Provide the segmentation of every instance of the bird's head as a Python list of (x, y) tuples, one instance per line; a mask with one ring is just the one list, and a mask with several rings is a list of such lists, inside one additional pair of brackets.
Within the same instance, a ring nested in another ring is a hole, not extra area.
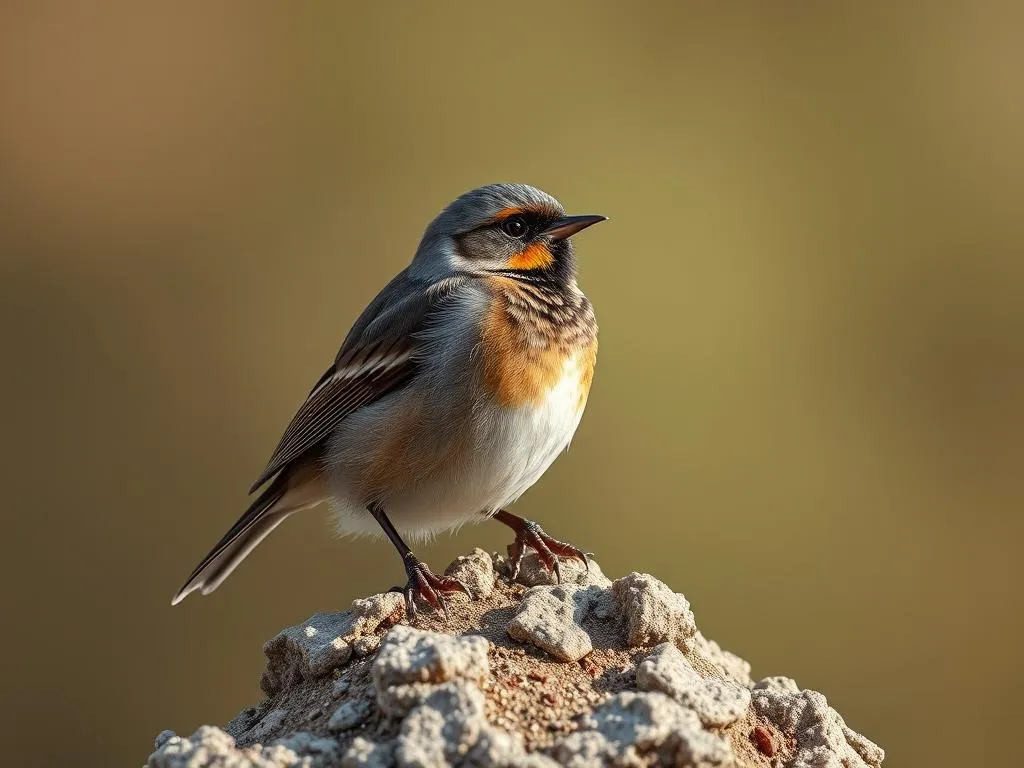
[(569, 238), (574, 234), (606, 218), (599, 215), (567, 216), (562, 206), (555, 198), (536, 188), (520, 184), (495, 184), (478, 188), (464, 194), (448, 205), (428, 227), (413, 262), (412, 269), (425, 277), (437, 279), (454, 273), (487, 274), (547, 278), (566, 283), (575, 279), (575, 265), (573, 251)]

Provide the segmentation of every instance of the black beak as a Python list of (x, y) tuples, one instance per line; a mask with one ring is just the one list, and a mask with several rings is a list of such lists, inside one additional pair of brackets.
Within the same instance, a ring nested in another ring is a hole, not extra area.
[(580, 215), (563, 217), (551, 222), (542, 232), (553, 241), (564, 240), (584, 229), (599, 222), (607, 220), (607, 217), (599, 215)]

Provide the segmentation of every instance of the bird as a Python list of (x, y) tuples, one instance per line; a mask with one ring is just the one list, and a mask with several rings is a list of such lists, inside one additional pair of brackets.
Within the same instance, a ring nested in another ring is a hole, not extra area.
[(421, 541), (471, 522), (493, 519), (509, 527), (516, 536), (508, 548), (511, 578), (516, 579), (526, 549), (535, 550), (542, 565), (561, 581), (561, 558), (588, 559), (581, 549), (552, 537), (537, 523), (506, 510), (541, 477), (574, 436), (587, 403), (597, 357), (597, 325), (592, 305), (579, 287), (572, 236), (607, 218), (600, 215), (569, 215), (553, 196), (526, 184), (499, 183), (472, 189), (451, 202), (427, 227), (410, 263), (379, 292), (351, 327), (335, 357), (291, 420), (266, 466), (248, 492), (257, 495), (245, 512), (200, 562), (171, 601), (174, 606), (192, 592), (212, 593), (262, 540), (292, 514), (327, 502), (341, 534), (385, 536), (399, 552), (407, 579), (402, 591), (410, 621), (417, 617), (417, 600), (448, 616), (447, 594), (470, 591), (460, 580), (432, 572), (406, 542)]

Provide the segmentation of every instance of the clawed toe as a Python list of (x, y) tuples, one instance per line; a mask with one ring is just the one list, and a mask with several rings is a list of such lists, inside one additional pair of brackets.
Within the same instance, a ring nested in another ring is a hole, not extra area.
[(567, 557), (578, 559), (582, 562), (585, 568), (589, 568), (589, 560), (584, 552), (571, 544), (555, 539), (549, 535), (534, 521), (524, 520), (517, 530), (514, 542), (507, 547), (511, 571), (511, 580), (515, 580), (518, 576), (521, 564), (527, 547), (535, 550), (541, 563), (548, 572), (554, 573), (557, 582), (561, 584), (560, 558)]
[[(436, 610), (443, 612), (447, 621), (450, 616), (445, 594), (462, 592), (472, 600), (472, 594), (467, 586), (457, 579), (446, 576), (439, 576), (433, 573), (426, 564), (410, 556), (406, 558), (405, 565), (408, 578), (408, 582), (402, 591), (405, 597), (408, 620), (413, 623), (417, 616), (416, 599), (419, 598)], [(394, 591), (400, 591), (397, 587)]]

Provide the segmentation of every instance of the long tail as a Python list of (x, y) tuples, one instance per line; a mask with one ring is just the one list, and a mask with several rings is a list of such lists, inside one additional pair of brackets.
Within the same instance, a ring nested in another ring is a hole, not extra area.
[(203, 559), (172, 599), (171, 604), (176, 605), (192, 592), (199, 589), (204, 596), (215, 590), (256, 546), (292, 513), (313, 506), (324, 498), (310, 493), (311, 488), (291, 482), (293, 476), (288, 472), (283, 472), (258, 496), (246, 511)]

